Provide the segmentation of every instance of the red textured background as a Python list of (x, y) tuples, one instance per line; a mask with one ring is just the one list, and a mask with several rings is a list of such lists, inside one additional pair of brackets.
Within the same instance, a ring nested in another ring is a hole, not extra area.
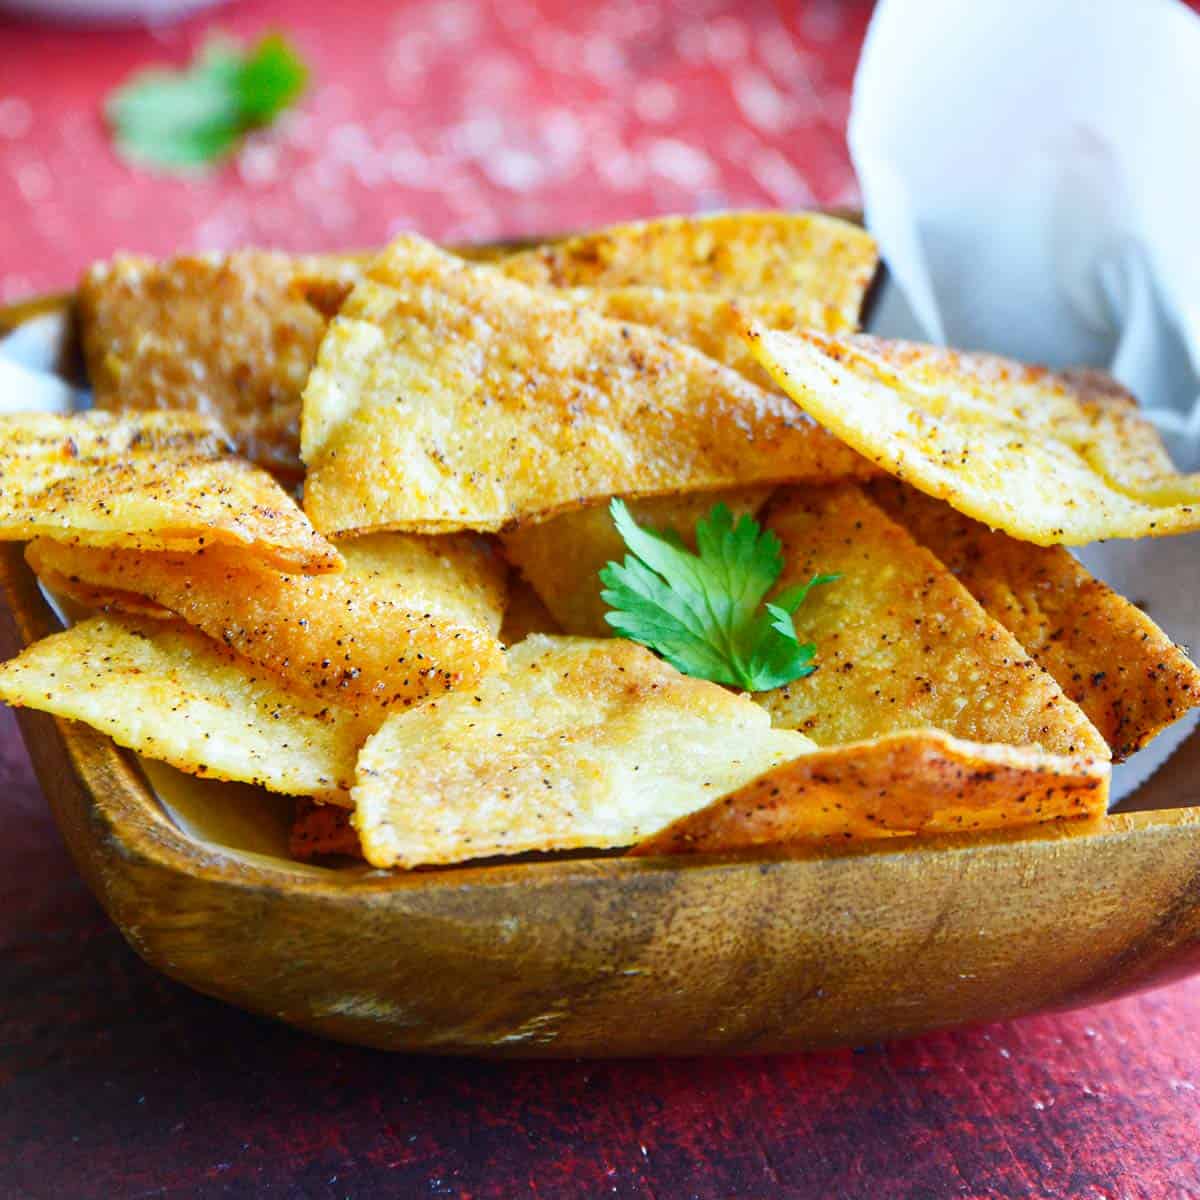
[[(0, 717), (0, 1197), (182, 1196), (727, 1197), (1043, 1197), (1106, 1200), (1200, 1197), (1200, 980), (1091, 1010), (838, 1053), (735, 1061), (509, 1065), (387, 1057), (310, 1040), (189, 993), (146, 969), (124, 945), (79, 882), (46, 812), (9, 714)], [(69, 285), (85, 263), (120, 248), (155, 252), (256, 242), (300, 249), (375, 244), (402, 227), (453, 240), (541, 232), (662, 211), (726, 205), (827, 205), (856, 199), (843, 136), (852, 71), (871, 5), (756, 1), (658, 4), (548, 0), (296, 3), (248, 0), (176, 28), (148, 33), (65, 31), (0, 20), (0, 299)], [(135, 174), (112, 157), (98, 114), (102, 96), (140, 64), (183, 60), (208, 26), (247, 35), (284, 25), (313, 64), (316, 84), (302, 112), (211, 177), (183, 182)]]
[[(843, 136), (852, 75), (870, 4), (812, 3), (793, 14), (787, 2), (593, 3), (589, 0), (429, 0), (413, 3), (361, 0), (318, 3), (248, 0), (154, 35), (66, 32), (54, 27), (0, 27), (0, 300), (70, 283), (89, 260), (123, 249), (166, 253), (183, 245), (205, 248), (262, 242), (296, 250), (377, 244), (404, 227), (452, 241), (529, 234), (659, 212), (721, 206), (798, 206), (852, 202), (857, 198)], [(103, 133), (100, 102), (130, 71), (151, 61), (182, 61), (208, 28), (250, 36), (272, 27), (286, 28), (313, 67), (315, 82), (302, 112), (244, 150), (237, 163), (200, 181), (151, 179), (117, 162)]]

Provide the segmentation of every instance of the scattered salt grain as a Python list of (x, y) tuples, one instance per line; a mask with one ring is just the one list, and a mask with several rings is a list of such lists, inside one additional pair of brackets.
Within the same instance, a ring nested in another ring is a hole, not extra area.
[(663, 80), (648, 80), (639, 85), (635, 90), (632, 103), (635, 114), (639, 119), (648, 123), (661, 123), (667, 121), (675, 115), (678, 104), (676, 91)]
[(31, 204), (35, 204), (47, 198), (52, 190), (52, 176), (46, 165), (39, 161), (31, 161), (17, 166), (16, 173), (17, 186), (23, 198)]
[(611, 83), (621, 79), (628, 69), (620, 44), (599, 35), (593, 35), (584, 40), (580, 61), (583, 68), (588, 74), (600, 82)]
[(279, 151), (277, 146), (266, 140), (250, 139), (238, 155), (237, 167), (240, 178), (250, 187), (261, 187), (275, 183), (279, 177)]
[(763, 146), (752, 155), (747, 166), (755, 181), (775, 204), (785, 208), (802, 208), (812, 206), (815, 202), (814, 196), (805, 178), (783, 154), (771, 147)]
[(726, 65), (743, 60), (746, 56), (748, 49), (748, 38), (744, 24), (735, 17), (723, 17), (708, 21), (706, 25), (705, 43), (708, 57), (715, 64)]
[(733, 74), (731, 82), (732, 93), (740, 111), (750, 125), (764, 133), (773, 134), (783, 132), (791, 124), (792, 116), (789, 99), (780, 92), (763, 72), (754, 68), (739, 69)]
[(31, 106), (21, 97), (7, 97), (0, 100), (0, 137), (14, 140), (24, 137), (31, 130), (33, 114)]
[(529, 191), (543, 180), (543, 167), (537, 156), (524, 151), (512, 149), (500, 149), (482, 163), (485, 175), (496, 185), (515, 192)]
[(645, 150), (645, 157), (651, 171), (686, 189), (698, 189), (715, 183), (717, 172), (712, 160), (703, 151), (680, 140), (672, 138), (660, 138), (649, 143)]

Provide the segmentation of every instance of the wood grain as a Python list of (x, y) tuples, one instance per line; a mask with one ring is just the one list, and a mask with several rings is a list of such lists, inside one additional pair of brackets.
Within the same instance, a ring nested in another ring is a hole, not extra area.
[[(12, 713), (0, 712), (4, 826), (0, 868), (0, 1196), (80, 1199), (149, 1196), (188, 1198), (432, 1196), (480, 1199), (819, 1197), (823, 1200), (932, 1200), (949, 1195), (1054, 1200), (1157, 1200), (1200, 1196), (1200, 978), (1080, 1013), (1040, 1017), (890, 1044), (789, 1057), (597, 1062), (481, 1062), (386, 1055), (313, 1039), (193, 993), (140, 962), (91, 899), (64, 851), (25, 757)], [(179, 34), (159, 28), (103, 32), (0, 21), (5, 95), (27, 98), (35, 115), (31, 135), (9, 152), (47, 162), (57, 189), (50, 198), (22, 199), (17, 170), (0, 179), (7, 225), (3, 271), (42, 286), (72, 279), (82, 261), (120, 245), (167, 253), (219, 213), (248, 213), (250, 242), (285, 211), (289, 245), (332, 245), (327, 203), (296, 204), (292, 168), (266, 189), (231, 169), (198, 189), (128, 171), (113, 159), (102, 121), (57, 120), (62, 104), (82, 111), (144, 64), (185, 57), (203, 36), (203, 17)], [(457, 70), (469, 79), (498, 56), (520, 62), (517, 133), (536, 132), (544, 115), (564, 108), (639, 147), (668, 135), (716, 155), (718, 192), (737, 202), (759, 198), (748, 169), (720, 156), (745, 151), (744, 126), (728, 83), (764, 61), (681, 59), (678, 23), (694, 30), (700, 10), (687, 4), (643, 6), (618, 43), (639, 76), (675, 91), (678, 112), (668, 125), (634, 118), (586, 71), (561, 71), (562, 54), (528, 52), (591, 31), (610, 9), (545, 0), (531, 25), (497, 33), (485, 5), (449, 6), (482, 17)], [(840, 121), (870, 3), (778, 3), (717, 6), (707, 13), (713, 36), (748, 29), (750, 52), (792, 45), (775, 27), (789, 22), (803, 57), (787, 59), (775, 85), (805, 91), (811, 79), (822, 112), (763, 140), (798, 168), (818, 196), (836, 195), (848, 177)], [(352, 109), (319, 105), (311, 158), (325, 153), (335, 125), (387, 117), (388, 32), (409, 46), (445, 17), (447, 5), (297, 5), (259, 0), (214, 10), (222, 31), (251, 41), (266, 28), (293, 28), (318, 59), (321, 82), (347, 83)], [(651, 172), (635, 194), (551, 173), (537, 190), (519, 194), (470, 177), (470, 221), (498, 228), (612, 218), (680, 202), (681, 189)], [(445, 173), (366, 190), (344, 173), (358, 236), (382, 235), (397, 216), (438, 234), (459, 220), (467, 160), (449, 182)], [(405, 106), (403, 130), (427, 148), (462, 118), (452, 66), (435, 57), (438, 103)], [(477, 110), (495, 95), (482, 87), (465, 93)], [(584, 160), (606, 161), (608, 136)], [(164, 35), (187, 43), (164, 50)]]
[(1200, 979), (1075, 1014), (1056, 1014), (887, 1044), (793, 1056), (590, 1062), (492, 1062), (383, 1054), (311, 1038), (198, 995), (140, 963), (89, 897), (57, 839), (24, 759), (12, 717), (0, 712), (0, 749), (6, 750), (5, 812), (21, 829), (0, 846), (0, 1088), (0, 1195), (49, 1200), (157, 1196), (188, 1198), (435, 1196), (474, 1200), (588, 1200), (603, 1195), (638, 1200), (819, 1197), (823, 1200), (940, 1200), (949, 1196), (1051, 1200), (1194, 1200), (1199, 1195)]
[[(936, 839), (918, 847), (802, 857), (776, 853), (747, 860), (593, 860), (529, 863), (393, 876), (364, 870), (326, 871), (245, 856), (193, 842), (170, 823), (131, 759), (91, 729), (22, 711), (24, 735), (60, 827), (86, 879), (139, 955), (195, 989), (324, 1035), (391, 1049), (552, 1056), (761, 1051), (860, 1043), (964, 1022), (1095, 1000), (1190, 971), (1200, 956), (1200, 815), (1191, 809), (1113, 817), (1097, 835), (1049, 829), (1032, 838)], [(4, 653), (51, 629), (55, 622), (15, 546), (0, 557), (11, 610), (0, 631)]]
[[(935, 839), (835, 853), (772, 852), (713, 859), (574, 859), (389, 875), (360, 868), (332, 872), (191, 838), (170, 820), (133, 758), (91, 729), (25, 710), (18, 715), (38, 775), (80, 872), (131, 945), (147, 962), (199, 991), (328, 1037), (384, 1048), (504, 1056), (603, 1056), (756, 1052), (856, 1044), (964, 1023), (1095, 1001), (1186, 974), (1200, 966), (1200, 809), (1184, 807), (1111, 816), (1096, 833), (1058, 826), (1022, 836)], [(0, 573), (10, 606), (0, 625), (0, 652), (6, 655), (59, 627), (17, 545), (0, 547)]]

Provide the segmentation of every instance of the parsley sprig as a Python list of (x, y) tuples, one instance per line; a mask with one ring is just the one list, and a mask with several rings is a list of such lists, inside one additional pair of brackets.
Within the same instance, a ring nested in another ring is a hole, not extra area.
[(610, 562), (601, 570), (602, 598), (611, 609), (604, 617), (618, 634), (649, 647), (683, 673), (750, 691), (765, 691), (807, 676), (814, 670), (815, 645), (798, 641), (792, 617), (814, 587), (833, 582), (838, 576), (816, 574), (805, 584), (788, 587), (764, 605), (765, 597), (778, 580), (784, 566), (779, 539), (745, 514), (735, 523), (728, 507), (720, 502), (696, 526), (697, 553), (692, 553), (675, 530), (656, 532), (639, 527), (622, 501), (614, 499), (610, 506), (611, 516), (630, 553), (621, 564)]
[(169, 171), (194, 171), (229, 154), (248, 130), (268, 125), (305, 91), (309, 71), (288, 40), (272, 33), (247, 51), (228, 41), (209, 41), (190, 66), (182, 70), (152, 68), (139, 72), (107, 99), (106, 114), (120, 152), (131, 161)]

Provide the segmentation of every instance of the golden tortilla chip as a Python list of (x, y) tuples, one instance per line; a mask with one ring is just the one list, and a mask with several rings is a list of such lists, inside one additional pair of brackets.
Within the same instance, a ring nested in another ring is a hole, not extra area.
[(794, 488), (779, 492), (765, 514), (765, 525), (780, 538), (785, 565), (778, 587), (804, 583), (817, 573), (837, 573), (838, 581), (814, 591), (795, 614), (799, 640), (816, 643), (816, 672), (789, 685), (755, 696), (779, 726), (800, 730), (822, 746), (867, 740), (902, 730), (931, 727), (970, 741), (1037, 747), (1049, 753), (1109, 758), (1108, 746), (1083, 714), (1002, 625), (988, 615), (942, 563), (852, 485), (833, 488)]
[(533, 587), (516, 572), (509, 575), (508, 592), (503, 621), (499, 635), (502, 643), (507, 647), (514, 646), (532, 634), (560, 634), (564, 631), (546, 607)]
[(611, 319), (644, 325), (684, 343), (737, 372), (756, 386), (773, 392), (778, 390), (776, 383), (755, 357), (742, 334), (740, 318), (750, 317), (771, 329), (823, 328), (818, 316), (787, 302), (738, 297), (736, 310), (729, 297), (716, 293), (672, 291), (648, 287), (627, 287), (614, 289), (578, 288), (562, 293), (572, 302)]
[(995, 358), (863, 337), (835, 339), (816, 332), (780, 333), (748, 322), (745, 332), (758, 358), (801, 408), (885, 470), (987, 525), (1038, 545), (1081, 544), (1106, 538), (1163, 535), (1200, 529), (1200, 476), (1162, 475), (1164, 454), (1153, 452), (1158, 436), (1134, 408), (1080, 376), (1060, 375)]
[[(185, 255), (162, 261), (126, 255), (93, 265), (81, 280), (78, 294), (82, 346), (98, 409), (115, 410), (191, 409), (221, 419), (242, 455), (273, 470), (298, 474), (301, 394), (326, 326), (361, 275), (367, 256), (355, 254), (294, 256), (258, 249), (222, 254)], [(777, 307), (768, 302), (754, 314), (777, 329), (802, 324), (837, 332), (853, 327), (876, 262), (873, 242), (860, 228), (820, 215), (750, 214), (700, 218), (677, 218), (595, 235), (604, 239), (632, 236), (648, 255), (639, 271), (634, 245), (622, 245), (623, 275), (631, 282), (704, 290), (701, 283), (722, 282), (717, 291), (757, 294), (766, 286), (781, 292)], [(474, 261), (500, 262), (511, 254), (505, 246), (456, 249)], [(514, 278), (530, 273), (529, 251), (510, 258)], [(726, 262), (719, 268), (704, 247), (715, 237)], [(558, 253), (583, 260), (575, 240)], [(796, 255), (807, 256), (799, 270)]]
[(1070, 368), (1057, 373), (984, 354), (959, 355), (982, 380), (1003, 379), (1014, 373), (1022, 382), (1046, 387), (1059, 407), (1054, 421), (1078, 422), (1080, 409), (1084, 417), (1078, 431), (1091, 463), (1120, 490), (1148, 502), (1185, 503), (1200, 499), (1200, 474), (1179, 474), (1156, 427), (1139, 409), (1136, 398), (1106, 371), (1096, 368)]
[(328, 322), (361, 273), (363, 258), (351, 256), (294, 256), (262, 251), (241, 251), (226, 255), (187, 255), (161, 262), (124, 255), (94, 266), (83, 276), (79, 291), (81, 340), (97, 408), (112, 410), (186, 409), (213, 416), (223, 421), (244, 456), (272, 469), (299, 472), (300, 396)]
[(96, 412), (67, 416), (37, 413), (0, 416), (0, 540), (25, 540), (45, 536), (83, 545), (181, 551), (222, 544), (234, 545), (279, 568), (314, 573), (338, 570), (342, 563), (336, 551), (314, 529), (296, 504), (264, 470), (225, 454), (223, 433), (210, 419), (187, 413), (144, 413), (122, 417)]
[(317, 803), (304, 798), (297, 800), (295, 817), (290, 831), (288, 848), (291, 856), (303, 861), (328, 856), (362, 858), (361, 844), (346, 809), (335, 805)]
[(532, 514), (547, 515), (614, 494), (649, 495), (797, 479), (830, 479), (871, 472), (866, 463), (808, 419), (785, 396), (764, 392), (709, 358), (640, 326), (612, 322), (443, 253), (417, 237), (402, 237), (375, 261), (331, 325), (305, 393), (302, 442), (308, 469), (304, 506), (318, 527), (330, 533), (402, 528), (432, 533), (463, 528), (493, 530)]
[(276, 792), (344, 800), (360, 745), (369, 729), (349, 711), (289, 692), (273, 674), (255, 668), (205, 636), (183, 626), (106, 617), (95, 617), (37, 642), (0, 667), (0, 699), (13, 706), (25, 706), (89, 724), (123, 746), (195, 775), (256, 784)]
[(772, 729), (766, 713), (751, 701), (708, 682), (685, 677), (641, 647), (620, 639), (596, 640), (534, 636), (510, 650), (508, 673), (490, 677), (470, 692), (454, 692), (409, 712), (391, 716), (362, 749), (353, 793), (354, 819), (368, 861), (377, 866), (413, 866), (524, 852), (625, 846), (788, 759), (812, 749), (809, 740), (795, 733)]
[(1028, 748), (974, 744), (934, 730), (913, 730), (864, 742), (823, 749), (772, 769), (735, 792), (681, 818), (633, 848), (634, 856), (722, 852), (767, 844), (859, 840), (1012, 828), (1050, 821), (1100, 817), (1105, 813), (1110, 769), (1096, 760), (1050, 755)]
[(878, 257), (874, 239), (860, 227), (820, 213), (737, 212), (697, 216), (676, 216), (617, 226), (534, 248), (507, 258), (499, 267), (509, 277), (534, 286), (608, 288), (647, 287), (747, 297), (794, 306), (802, 316), (801, 323), (835, 332), (856, 330), (865, 294), (876, 272)]
[[(26, 545), (25, 559), (42, 582), (53, 594), (60, 606), (65, 605), (69, 624), (99, 613), (114, 613), (121, 616), (170, 621), (176, 619), (172, 611), (146, 596), (112, 587), (85, 582), (80, 575), (63, 575), (51, 565), (51, 555), (43, 552), (53, 548), (64, 556), (78, 554), (82, 556), (138, 555), (157, 556), (155, 552), (129, 551), (111, 551), (98, 548), (79, 547), (40, 538)], [(164, 553), (163, 557), (185, 559), (190, 556), (172, 556)]]
[(54, 590), (100, 608), (148, 615), (175, 614), (247, 659), (273, 670), (292, 687), (359, 712), (406, 706), (504, 667), (498, 632), (504, 603), (504, 565), (470, 536), (438, 538), (385, 534), (343, 542), (344, 571), (318, 576), (282, 574), (223, 547), (187, 556), (75, 547), (40, 539), (25, 552), (37, 575)]
[[(600, 597), (599, 571), (610, 561), (622, 562), (627, 550), (613, 523), (607, 501), (538, 522), (523, 524), (500, 536), (507, 557), (532, 585), (562, 629), (567, 634), (600, 637), (614, 634), (604, 617), (607, 607)], [(675, 529), (694, 552), (696, 525), (719, 502), (725, 503), (736, 517), (746, 514), (757, 515), (773, 489), (766, 487), (659, 497), (630, 501), (627, 507), (640, 525), (657, 530)]]
[(1080, 707), (1110, 745), (1115, 761), (1123, 760), (1200, 702), (1200, 670), (1146, 614), (1092, 575), (1065, 548), (1033, 546), (989, 529), (945, 504), (889, 478), (872, 483), (869, 494), (895, 520), (940, 559), (992, 617), (999, 621)]

